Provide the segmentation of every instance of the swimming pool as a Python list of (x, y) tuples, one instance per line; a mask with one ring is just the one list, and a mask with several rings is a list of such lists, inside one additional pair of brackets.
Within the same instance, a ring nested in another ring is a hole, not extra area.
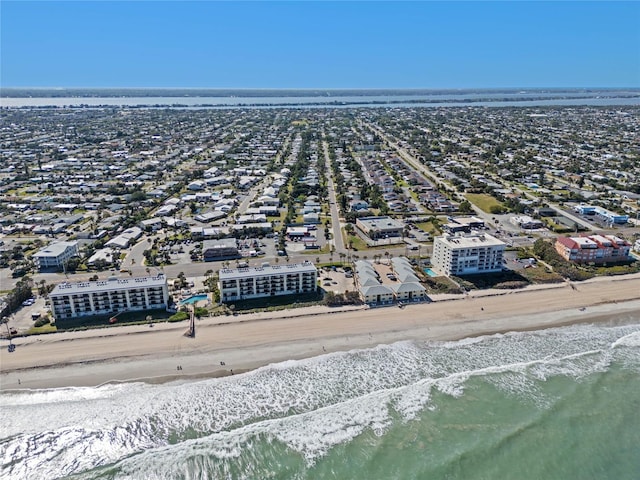
[(180, 305), (183, 305), (195, 303), (202, 300), (207, 300), (209, 295), (205, 294), (200, 294), (198, 295), (192, 296), (179, 302)]
[(424, 268), (424, 272), (430, 277), (436, 277), (439, 275), (433, 271), (429, 268)]

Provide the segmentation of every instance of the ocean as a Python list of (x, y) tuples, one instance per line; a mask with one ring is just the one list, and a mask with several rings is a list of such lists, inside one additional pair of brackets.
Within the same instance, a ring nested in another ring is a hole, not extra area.
[(82, 388), (2, 392), (0, 396), (2, 424), (0, 446), (2, 479), (492, 479), (581, 479), (638, 479), (640, 475), (640, 318), (625, 318), (617, 325), (578, 325), (531, 332), (512, 332), (448, 342), (404, 342), (270, 365), (241, 375), (157, 384), (134, 383)]

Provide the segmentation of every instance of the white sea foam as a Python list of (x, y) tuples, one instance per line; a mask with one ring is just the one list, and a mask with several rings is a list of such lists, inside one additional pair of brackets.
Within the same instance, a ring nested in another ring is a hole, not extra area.
[(636, 331), (622, 337), (618, 339), (611, 344), (611, 348), (616, 348), (621, 346), (630, 347), (640, 347), (640, 331)]
[(640, 325), (618, 327), (576, 326), (541, 331), (493, 335), (455, 342), (417, 344), (409, 342), (271, 365), (243, 375), (187, 383), (114, 385), (89, 389), (63, 389), (0, 395), (3, 418), (8, 419), (0, 445), (1, 475), (10, 478), (49, 478), (81, 472), (80, 479), (101, 475), (100, 466), (110, 466), (123, 478), (188, 478), (209, 467), (224, 473), (225, 464), (251, 455), (251, 445), (259, 439), (277, 442), (300, 454), (311, 463), (337, 444), (347, 442), (368, 430), (380, 435), (390, 427), (394, 411), (407, 421), (433, 405), (433, 389), (454, 397), (462, 396), (469, 378), (481, 378), (510, 393), (540, 400), (538, 384), (558, 374), (578, 379), (595, 372), (604, 371), (619, 358), (640, 358)]

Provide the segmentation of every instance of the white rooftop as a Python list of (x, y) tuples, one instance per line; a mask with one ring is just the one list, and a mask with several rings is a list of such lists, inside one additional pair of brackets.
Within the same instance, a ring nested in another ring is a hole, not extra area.
[(597, 248), (597, 243), (594, 241), (586, 237), (572, 237), (572, 241), (573, 239), (580, 247), (581, 248)]
[(506, 246), (506, 244), (500, 240), (486, 233), (471, 233), (473, 234), (459, 235), (460, 234), (452, 235), (446, 235), (436, 238), (455, 249), (460, 248), (488, 247), (495, 246)]
[(35, 257), (56, 257), (65, 252), (67, 248), (77, 245), (77, 241), (70, 242), (66, 242), (61, 242), (53, 243), (42, 249), (33, 255)]
[(74, 283), (66, 282), (58, 284), (51, 293), (50, 296), (74, 294), (79, 293), (87, 293), (118, 290), (124, 289), (139, 288), (162, 286), (166, 285), (166, 279), (163, 274), (156, 277), (140, 277), (120, 278), (112, 277), (108, 280), (104, 280), (88, 282), (80, 282)]
[(315, 265), (310, 262), (306, 261), (301, 263), (280, 265), (267, 265), (260, 267), (253, 267), (233, 269), (221, 269), (219, 272), (219, 277), (220, 281), (232, 279), (254, 277), (259, 276), (278, 275), (292, 273), (317, 272)]

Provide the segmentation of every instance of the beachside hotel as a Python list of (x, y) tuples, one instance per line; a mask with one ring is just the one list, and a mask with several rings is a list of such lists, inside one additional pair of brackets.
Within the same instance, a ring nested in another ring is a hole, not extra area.
[(260, 267), (256, 267), (233, 269), (223, 269), (219, 271), (219, 277), (218, 286), (222, 303), (280, 295), (311, 293), (317, 290), (317, 269), (313, 263), (306, 261), (298, 264), (274, 265), (264, 264)]
[(503, 253), (506, 248), (506, 244), (494, 237), (485, 233), (473, 233), (465, 235), (458, 233), (454, 235), (443, 235), (434, 239), (433, 255), (431, 261), (434, 269), (445, 275), (465, 275), (498, 272), (502, 270), (503, 264)]
[(49, 296), (55, 321), (86, 316), (115, 314), (127, 311), (140, 311), (167, 308), (169, 299), (167, 281), (163, 274), (155, 277), (137, 277), (121, 279), (114, 277), (102, 281), (71, 283), (66, 282), (57, 285)]

